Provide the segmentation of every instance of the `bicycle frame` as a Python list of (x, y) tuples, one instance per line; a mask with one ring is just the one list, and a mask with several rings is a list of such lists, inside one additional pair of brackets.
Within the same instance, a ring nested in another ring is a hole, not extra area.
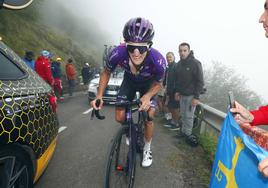
[[(139, 110), (137, 108), (133, 109), (134, 106), (138, 106), (141, 104), (139, 99), (130, 102), (128, 101), (124, 101), (116, 103), (116, 106), (119, 106), (125, 108), (125, 121), (122, 126), (126, 126), (120, 128), (116, 134), (109, 151), (109, 156), (107, 160), (106, 172), (105, 181), (105, 187), (107, 188), (109, 187), (110, 179), (111, 167), (114, 155), (115, 159), (115, 170), (119, 172), (121, 171), (127, 177), (128, 187), (131, 188), (133, 187), (135, 179), (136, 159), (136, 154), (139, 153), (143, 154), (144, 138), (144, 133), (143, 135), (144, 128), (144, 124), (146, 120), (151, 121), (147, 113), (143, 111), (138, 111), (138, 120), (136, 124), (133, 119), (133, 113)], [(122, 165), (118, 164), (118, 160), (120, 149), (119, 149), (121, 144), (122, 134), (129, 140), (129, 144), (126, 145), (126, 153), (122, 157), (127, 160)], [(99, 119), (104, 120), (105, 116), (100, 115), (98, 110), (93, 110), (91, 116), (91, 120), (95, 116)], [(96, 104), (101, 104), (98, 100)]]
[[(125, 115), (126, 122), (129, 127), (129, 145), (128, 158), (128, 162), (129, 164), (133, 164), (132, 162), (133, 158), (131, 157), (136, 157), (137, 149), (138, 147), (141, 151), (142, 149), (140, 148), (143, 148), (143, 131), (142, 129), (144, 125), (145, 119), (143, 112), (139, 111), (138, 114), (138, 119), (137, 123), (135, 123), (133, 122), (133, 118), (132, 116), (133, 112), (137, 111), (137, 109), (133, 110), (131, 107), (127, 106), (126, 108)], [(130, 174), (132, 166), (129, 165), (128, 173)]]

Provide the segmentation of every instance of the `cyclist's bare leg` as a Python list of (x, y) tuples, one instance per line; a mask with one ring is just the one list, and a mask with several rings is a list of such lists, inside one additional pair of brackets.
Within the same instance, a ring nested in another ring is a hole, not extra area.
[(125, 119), (125, 109), (121, 107), (116, 107), (115, 110), (115, 120), (120, 123), (124, 123)]
[[(152, 162), (153, 158), (152, 160), (151, 143), (153, 135), (154, 127), (153, 121), (147, 121), (145, 122), (144, 137), (145, 137), (144, 144), (143, 158), (142, 163), (142, 167), (147, 167), (151, 166)], [(149, 116), (152, 117), (153, 117), (155, 112), (155, 108), (150, 108), (148, 111)]]
[[(145, 123), (146, 127), (145, 125), (144, 136), (146, 141), (149, 142), (152, 140), (154, 128), (154, 124), (153, 121), (146, 121)], [(155, 112), (155, 108), (149, 108), (148, 112), (149, 116), (150, 117), (154, 117)]]

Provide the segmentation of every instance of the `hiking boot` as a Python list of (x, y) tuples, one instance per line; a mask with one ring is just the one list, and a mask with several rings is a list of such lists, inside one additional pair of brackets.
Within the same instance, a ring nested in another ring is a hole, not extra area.
[(196, 135), (192, 134), (186, 137), (186, 143), (193, 147), (194, 147), (198, 146), (199, 142), (199, 139)]

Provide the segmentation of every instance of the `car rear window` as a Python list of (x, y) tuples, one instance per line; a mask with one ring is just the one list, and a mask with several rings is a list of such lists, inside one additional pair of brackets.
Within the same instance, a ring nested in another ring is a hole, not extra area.
[(5, 56), (1, 53), (0, 54), (0, 80), (12, 80), (21, 78), (26, 75), (25, 74), (18, 66), (11, 61)]

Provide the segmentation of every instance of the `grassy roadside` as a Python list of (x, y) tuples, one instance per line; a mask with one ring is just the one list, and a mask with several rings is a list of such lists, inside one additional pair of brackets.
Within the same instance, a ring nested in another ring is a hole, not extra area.
[(178, 141), (180, 142), (177, 144), (178, 151), (171, 154), (169, 160), (170, 165), (174, 168), (176, 169), (176, 171), (181, 173), (185, 182), (185, 186), (188, 187), (208, 187), (210, 178), (211, 168), (210, 163), (207, 161), (205, 152), (203, 151), (202, 147), (199, 146), (194, 148), (185, 143), (183, 139)]
[[(184, 138), (176, 139), (175, 142), (175, 146), (179, 149), (171, 152), (168, 159), (168, 165), (183, 177), (184, 183), (184, 187), (208, 187), (210, 179), (212, 167), (213, 162), (217, 144), (217, 137), (209, 134), (200, 135), (200, 145), (197, 147), (192, 147), (187, 144), (186, 143)], [(172, 137), (172, 135), (176, 134), (175, 132), (161, 126), (163, 131), (167, 134)], [(156, 123), (161, 125), (165, 122), (159, 117), (155, 118)], [(199, 130), (194, 130), (195, 133), (199, 132)]]
[(218, 138), (214, 135), (210, 134), (205, 133), (207, 134), (204, 134), (200, 135), (200, 144), (202, 147), (205, 153), (206, 158), (207, 160), (211, 165), (212, 166), (213, 164), (216, 150)]

